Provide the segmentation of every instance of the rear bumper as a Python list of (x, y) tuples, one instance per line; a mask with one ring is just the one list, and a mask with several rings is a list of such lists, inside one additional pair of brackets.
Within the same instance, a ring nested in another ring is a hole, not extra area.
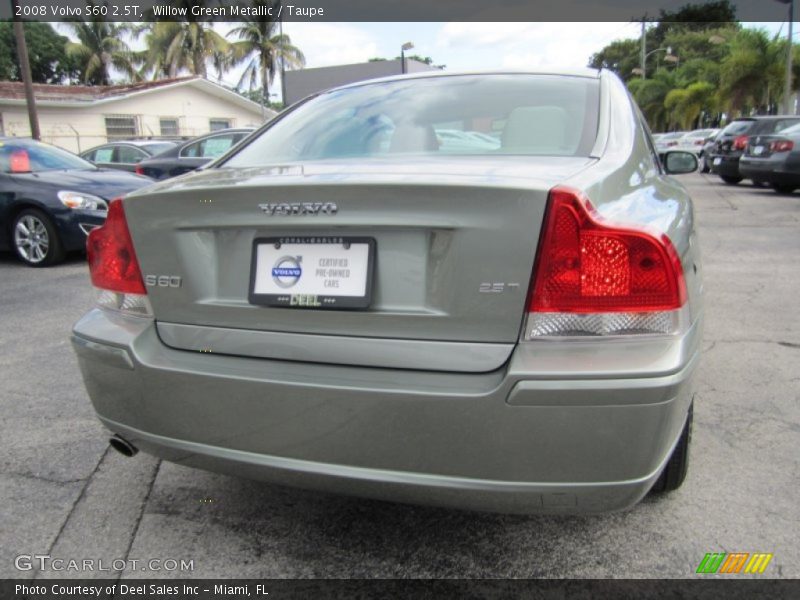
[[(721, 176), (732, 177), (742, 177), (739, 170), (739, 162), (740, 156), (716, 155), (709, 155), (709, 164), (712, 172)], [(718, 158), (719, 160), (718, 164), (716, 164)]]
[(788, 185), (800, 185), (800, 161), (796, 160), (790, 161), (777, 161), (755, 160), (742, 158), (739, 167), (742, 176), (749, 178), (767, 182), (771, 184)]
[(685, 335), (644, 346), (621, 340), (608, 341), (599, 356), (596, 345), (579, 342), (548, 342), (521, 345), (502, 369), (482, 374), (426, 372), (326, 365), (226, 356), (170, 349), (159, 340), (153, 322), (94, 309), (74, 326), (73, 344), (89, 394), (102, 422), (143, 450), (179, 464), (278, 483), (389, 500), (505, 512), (588, 513), (624, 509), (641, 500), (657, 478), (679, 436), (691, 399), (691, 379), (698, 356), (701, 320)]

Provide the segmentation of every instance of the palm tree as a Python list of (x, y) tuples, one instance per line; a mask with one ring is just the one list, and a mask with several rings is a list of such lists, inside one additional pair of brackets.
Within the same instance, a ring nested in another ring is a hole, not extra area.
[[(278, 32), (277, 22), (263, 19), (244, 20), (241, 25), (231, 30), (228, 35), (238, 37), (239, 41), (232, 42), (234, 63), (248, 62), (236, 88), (241, 88), (246, 84), (251, 92), (261, 84), (262, 102), (265, 106), (269, 99), (269, 86), (273, 83), (276, 71), (283, 65), (283, 70), (303, 67), (306, 59), (300, 49), (292, 45), (290, 37)], [(252, 0), (255, 7), (266, 7), (271, 4), (271, 0)]]
[(231, 63), (231, 45), (208, 24), (195, 21), (183, 21), (179, 22), (161, 21), (153, 24), (146, 37), (148, 50), (144, 68), (145, 73), (151, 70), (154, 78), (163, 77), (173, 78), (185, 71), (196, 75), (207, 76), (207, 65), (210, 60), (220, 78)]
[(684, 88), (670, 90), (664, 100), (664, 106), (670, 114), (670, 121), (682, 129), (690, 129), (700, 116), (702, 112), (711, 113), (716, 112), (717, 102), (716, 91), (714, 85), (706, 81), (697, 81)]
[(133, 31), (129, 24), (115, 24), (100, 20), (85, 21), (67, 22), (66, 24), (79, 41), (66, 43), (65, 49), (67, 56), (79, 65), (81, 82), (90, 85), (109, 85), (111, 81), (111, 67), (117, 70), (136, 82), (142, 78), (136, 68), (138, 55), (132, 51), (123, 39), (124, 35)]
[(782, 98), (782, 83), (784, 74), (786, 47), (784, 42), (775, 38), (771, 39), (764, 30), (743, 29), (732, 38), (730, 52), (722, 62), (720, 72), (721, 96), (729, 107), (736, 111), (742, 112), (751, 109), (765, 109)]
[(652, 78), (644, 79), (633, 79), (628, 82), (628, 87), (639, 105), (653, 131), (666, 131), (670, 124), (670, 115), (664, 103), (668, 94), (677, 87), (677, 78), (674, 71), (669, 71), (665, 69), (661, 69), (654, 74)]

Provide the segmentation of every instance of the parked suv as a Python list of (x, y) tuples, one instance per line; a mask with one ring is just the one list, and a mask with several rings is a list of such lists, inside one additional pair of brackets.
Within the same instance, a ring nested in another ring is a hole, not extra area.
[[(729, 184), (737, 184), (745, 178), (739, 170), (739, 161), (747, 146), (749, 137), (753, 135), (769, 135), (796, 124), (800, 123), (800, 116), (784, 115), (777, 116), (766, 116), (744, 117), (735, 119), (725, 127), (717, 138), (711, 151), (710, 162), (712, 172), (720, 176), (723, 181)], [(757, 180), (753, 183), (762, 183)]]

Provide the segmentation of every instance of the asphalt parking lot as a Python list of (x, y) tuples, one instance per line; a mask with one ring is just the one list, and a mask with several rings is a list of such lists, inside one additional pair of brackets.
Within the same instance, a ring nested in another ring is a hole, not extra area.
[(748, 185), (726, 186), (715, 176), (695, 174), (683, 177), (695, 200), (706, 282), (706, 323), (703, 360), (696, 377), (695, 424), (689, 476), (683, 488), (666, 498), (647, 500), (628, 512), (592, 517), (525, 517), (474, 513), (387, 503), (277, 487), (189, 469), (142, 455), (129, 460), (107, 449), (107, 433), (95, 419), (68, 340), (71, 324), (94, 302), (87, 269), (81, 256), (53, 269), (24, 268), (9, 255), (0, 255), (0, 577), (119, 576), (116, 572), (79, 573), (14, 567), (17, 555), (45, 554), (63, 559), (193, 560), (194, 571), (145, 572), (128, 568), (121, 576), (244, 577), (434, 577), (438, 578), (615, 577), (691, 577), (706, 552), (769, 552), (775, 555), (763, 576), (800, 578), (800, 544), (798, 540), (800, 456), (800, 193), (783, 195)]

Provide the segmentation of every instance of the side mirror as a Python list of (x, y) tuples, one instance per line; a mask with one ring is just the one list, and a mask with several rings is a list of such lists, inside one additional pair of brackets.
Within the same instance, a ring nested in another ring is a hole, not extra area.
[(666, 172), (671, 175), (691, 173), (697, 170), (698, 166), (697, 158), (692, 152), (678, 151), (667, 151), (663, 157), (663, 164)]

